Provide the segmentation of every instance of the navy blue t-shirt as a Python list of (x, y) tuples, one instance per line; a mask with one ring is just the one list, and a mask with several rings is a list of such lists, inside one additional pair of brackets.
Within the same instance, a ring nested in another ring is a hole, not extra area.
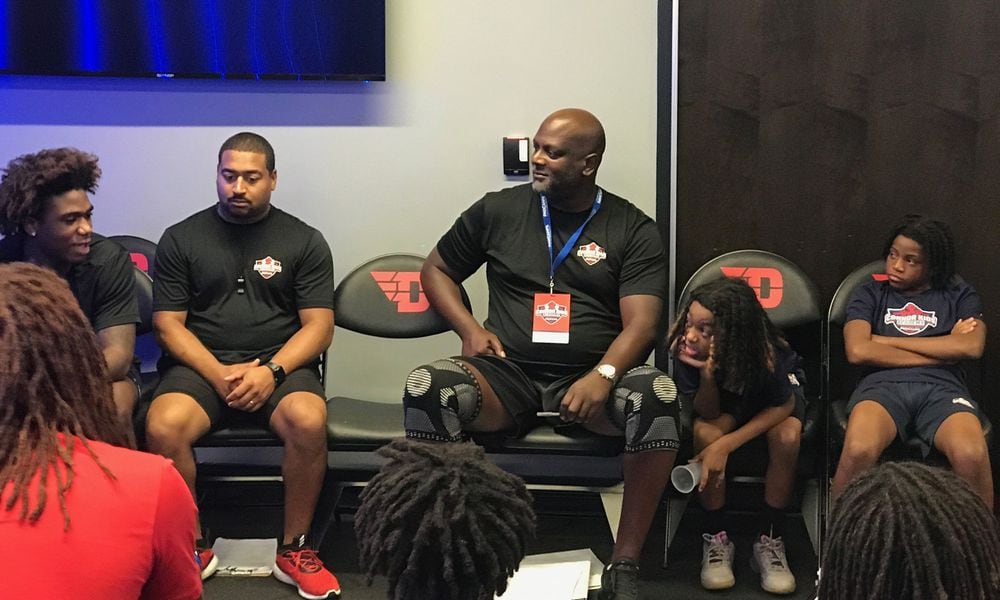
[[(963, 281), (957, 281), (943, 289), (930, 289), (917, 294), (905, 295), (897, 291), (886, 281), (869, 281), (855, 290), (848, 305), (846, 321), (863, 320), (870, 324), (873, 335), (892, 337), (927, 337), (948, 335), (958, 320), (972, 317), (982, 320), (983, 310), (980, 298), (974, 287)], [(870, 366), (865, 369), (863, 380), (865, 384), (885, 382), (909, 382), (932, 383), (944, 382), (962, 385), (963, 378), (960, 365), (936, 365), (932, 366), (886, 368)]]
[[(726, 390), (722, 388), (723, 374), (716, 370), (715, 378), (721, 395), (720, 409), (722, 413), (734, 415), (739, 420), (745, 421), (766, 408), (783, 406), (797, 389), (801, 388), (801, 358), (792, 348), (784, 349), (777, 348), (777, 367), (756, 390)], [(701, 381), (698, 369), (675, 358), (673, 362), (674, 366), (673, 377), (679, 393), (691, 397), (696, 394)]]

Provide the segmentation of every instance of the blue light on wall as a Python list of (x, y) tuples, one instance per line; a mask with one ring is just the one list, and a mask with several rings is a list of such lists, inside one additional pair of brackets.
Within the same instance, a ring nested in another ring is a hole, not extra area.
[(385, 0), (131, 0), (0, 0), (0, 74), (87, 75), (245, 79), (324, 79), (385, 80)]
[(96, 73), (102, 71), (101, 52), (101, 30), (98, 9), (98, 0), (79, 0), (78, 4), (77, 51), (80, 60), (79, 64), (80, 70)]

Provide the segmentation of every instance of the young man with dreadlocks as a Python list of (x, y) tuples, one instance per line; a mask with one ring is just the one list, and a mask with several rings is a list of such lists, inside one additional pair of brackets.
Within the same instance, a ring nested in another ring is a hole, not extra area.
[(508, 578), (514, 573), (524, 555), (526, 542), (534, 537), (535, 519), (531, 499), (522, 480), (486, 461), (483, 449), (471, 443), (435, 444), (410, 440), (397, 440), (378, 452), (389, 460), (364, 490), (354, 521), (361, 564), (367, 565), (368, 584), (377, 573), (387, 575), (389, 581), (388, 598), (392, 600), (489, 600), (506, 590)]
[(701, 583), (707, 590), (727, 589), (736, 584), (732, 568), (734, 545), (724, 529), (725, 471), (728, 455), (759, 435), (766, 435), (769, 457), (765, 478), (765, 523), (753, 547), (751, 565), (760, 575), (763, 590), (785, 595), (795, 591), (795, 579), (787, 564), (782, 538), (787, 508), (792, 495), (805, 406), (801, 379), (800, 358), (769, 319), (752, 288), (741, 278), (720, 278), (694, 289), (668, 336), (668, 345), (674, 357), (674, 375), (680, 395), (693, 398), (695, 462), (702, 462), (702, 473), (698, 488), (700, 501), (705, 511)]
[(25, 261), (52, 269), (67, 280), (76, 298), (97, 334), (112, 384), (114, 402), (121, 419), (129, 423), (139, 392), (139, 372), (134, 362), (135, 326), (140, 321), (134, 286), (133, 267), (126, 250), (92, 231), (92, 217), (94, 209), (87, 195), (94, 192), (101, 174), (96, 156), (70, 148), (58, 148), (18, 157), (9, 163), (0, 182), (0, 231), (5, 237), (0, 243), (0, 262)]
[(170, 462), (160, 457), (127, 449), (128, 437), (115, 414), (107, 368), (90, 324), (74, 300), (69, 286), (52, 271), (26, 263), (0, 264), (0, 408), (0, 579), (4, 598), (118, 598), (199, 599), (202, 588), (193, 549), (196, 508), (185, 483)]
[(967, 483), (946, 470), (914, 462), (889, 462), (864, 472), (846, 486), (835, 504), (828, 529), (818, 593), (819, 600), (856, 600), (862, 598), (917, 600), (959, 599), (964, 600), (993, 600), (1000, 597), (1000, 535), (996, 518)]
[(977, 406), (966, 387), (958, 361), (981, 358), (985, 346), (986, 332), (981, 301), (975, 289), (955, 275), (955, 244), (949, 227), (943, 222), (911, 214), (892, 230), (883, 247), (887, 280), (866, 282), (853, 293), (847, 311), (844, 340), (848, 362), (865, 366), (865, 373), (848, 403), (849, 415), (844, 446), (831, 488), (835, 498), (855, 476), (874, 465), (886, 447), (897, 437), (904, 441), (915, 436), (928, 453), (933, 445), (947, 458), (954, 471), (976, 491), (988, 507), (993, 507), (993, 486), (990, 462)]

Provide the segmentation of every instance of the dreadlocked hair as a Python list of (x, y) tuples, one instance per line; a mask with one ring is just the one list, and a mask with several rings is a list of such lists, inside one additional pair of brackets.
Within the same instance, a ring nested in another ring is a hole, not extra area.
[(369, 586), (377, 573), (388, 576), (390, 600), (489, 600), (506, 590), (508, 579), (517, 568), (525, 553), (525, 542), (534, 537), (536, 519), (532, 507), (532, 500), (520, 478), (503, 471), (484, 459), (484, 449), (471, 443), (435, 444), (400, 438), (378, 451), (389, 460), (363, 491), (354, 522), (361, 562), (368, 565), (367, 575)]
[[(96, 440), (127, 447), (129, 438), (115, 412), (106, 364), (93, 329), (79, 307), (67, 283), (52, 271), (25, 262), (0, 265), (0, 379), (0, 500), (7, 512), (20, 505), (19, 520), (37, 521), (47, 506), (46, 481), (55, 476), (65, 531), (71, 524), (64, 497), (74, 482), (73, 451), (78, 440), (109, 477), (115, 478), (100, 462), (86, 440)], [(38, 474), (37, 497), (29, 496), (29, 483)]]
[(911, 214), (905, 216), (903, 221), (894, 227), (884, 244), (882, 256), (888, 257), (895, 238), (900, 235), (913, 240), (919, 244), (924, 252), (931, 275), (931, 286), (936, 289), (942, 289), (947, 287), (955, 274), (955, 245), (953, 236), (950, 228), (946, 223), (920, 215)]
[(755, 293), (743, 279), (725, 277), (710, 281), (694, 289), (668, 334), (667, 347), (674, 348), (676, 341), (685, 334), (688, 313), (692, 302), (697, 301), (713, 314), (714, 356), (717, 372), (721, 374), (721, 385), (724, 389), (738, 393), (745, 391), (750, 392), (759, 388), (776, 367), (776, 349), (787, 349), (789, 345), (778, 328), (774, 326), (761, 306)]
[(949, 471), (914, 462), (890, 462), (869, 470), (848, 485), (834, 507), (822, 565), (819, 598), (824, 600), (885, 599), (930, 600), (984, 600), (1000, 598), (1000, 538), (995, 517), (966, 483)]
[(15, 235), (22, 231), (23, 224), (28, 218), (39, 218), (44, 210), (44, 200), (68, 191), (80, 189), (92, 194), (96, 189), (101, 173), (96, 156), (73, 148), (45, 149), (37, 153), (20, 156), (9, 162), (0, 181), (0, 235)]

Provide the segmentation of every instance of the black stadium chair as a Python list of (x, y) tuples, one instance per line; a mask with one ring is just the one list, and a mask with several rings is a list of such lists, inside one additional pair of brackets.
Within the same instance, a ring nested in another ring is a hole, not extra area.
[[(522, 438), (514, 439), (504, 434), (475, 435), (475, 440), (486, 448), (488, 458), (503, 468), (522, 476), (533, 489), (585, 490), (601, 493), (614, 533), (620, 511), (622, 439), (594, 435), (576, 428), (557, 432), (550, 424), (540, 424)], [(375, 258), (359, 266), (341, 281), (336, 290), (335, 310), (337, 326), (362, 335), (393, 339), (422, 337), (451, 331), (448, 323), (429, 306), (420, 286), (419, 274), (424, 258), (413, 254), (391, 254)], [(322, 503), (335, 505), (325, 508), (334, 516), (341, 489), (353, 485), (363, 485), (377, 470), (382, 463), (372, 452), (395, 438), (404, 436), (401, 379), (390, 397), (371, 398), (331, 397), (329, 404), (329, 476), (333, 485), (325, 486)], [(439, 356), (415, 357), (413, 368)], [(463, 288), (463, 301), (470, 306)], [(338, 346), (336, 352), (350, 351)]]

